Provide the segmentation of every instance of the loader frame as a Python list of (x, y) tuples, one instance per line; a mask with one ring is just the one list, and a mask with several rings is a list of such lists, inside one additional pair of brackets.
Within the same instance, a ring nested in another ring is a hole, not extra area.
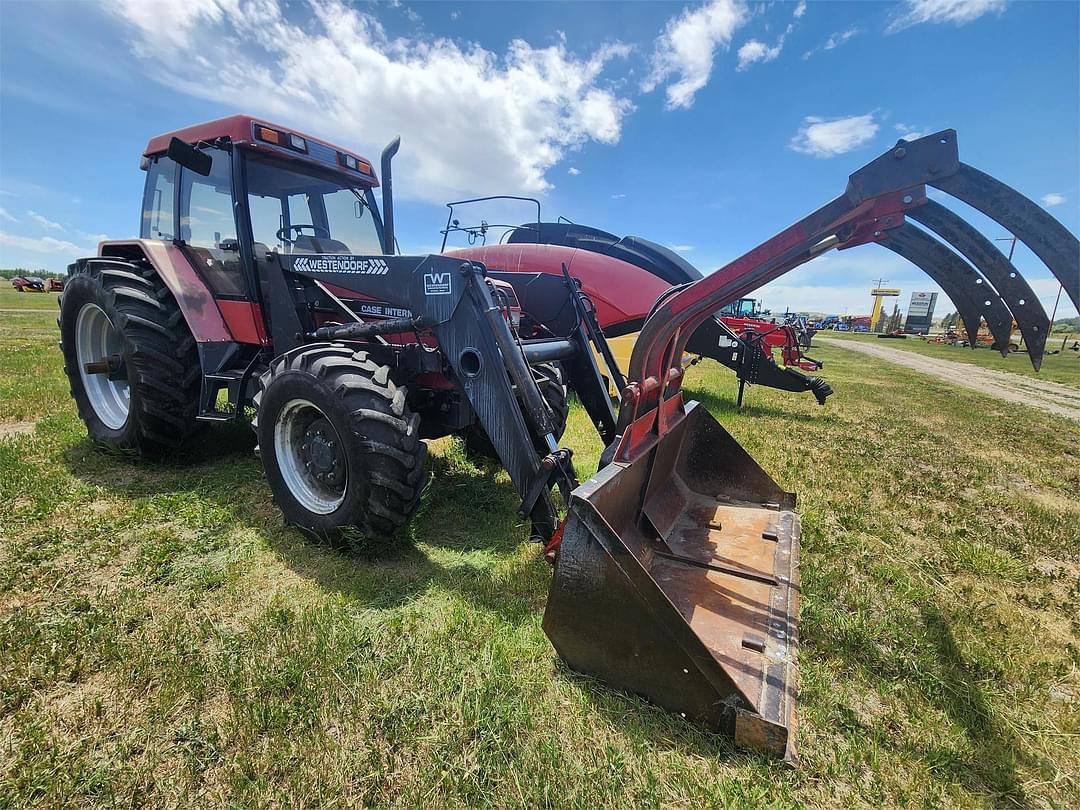
[[(1031, 247), (1075, 302), (1080, 295), (1080, 242), (1057, 221), (1009, 187), (959, 162), (955, 131), (946, 130), (913, 142), (903, 142), (850, 176), (845, 193), (711, 275), (664, 298), (645, 323), (636, 342), (620, 404), (617, 442), (609, 451), (610, 464), (574, 491), (548, 599), (545, 630), (570, 666), (651, 699), (670, 710), (723, 730), (739, 743), (790, 761), (796, 761), (797, 636), (799, 524), (794, 495), (781, 489), (698, 403), (686, 401), (682, 392), (684, 350), (698, 327), (720, 308), (828, 250), (877, 242), (926, 264), (955, 302), (970, 301), (966, 324), (1008, 307), (1035, 334), (1045, 338), (1046, 327), (1031, 301), (1014, 300), (986, 281), (1007, 259), (977, 255), (970, 225), (950, 232), (960, 234), (954, 245), (972, 265), (905, 220), (926, 216), (926, 184), (948, 192), (986, 213)], [(597, 629), (591, 617), (610, 592), (619, 606), (619, 620)], [(1038, 369), (1042, 342), (1032, 349), (1032, 362)]]

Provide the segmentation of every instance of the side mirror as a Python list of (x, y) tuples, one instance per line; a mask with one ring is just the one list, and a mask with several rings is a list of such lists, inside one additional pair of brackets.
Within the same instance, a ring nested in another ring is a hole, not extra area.
[(170, 142), (167, 151), (167, 157), (182, 166), (202, 176), (210, 176), (212, 164), (212, 156), (193, 147), (177, 138), (173, 137)]

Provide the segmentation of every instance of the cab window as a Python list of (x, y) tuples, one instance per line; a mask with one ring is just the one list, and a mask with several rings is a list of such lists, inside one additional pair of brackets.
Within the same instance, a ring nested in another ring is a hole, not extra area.
[(171, 159), (161, 156), (153, 159), (148, 169), (144, 195), (140, 233), (141, 238), (150, 239), (172, 240), (175, 236), (175, 223), (174, 212), (176, 165)]
[(241, 296), (245, 293), (231, 192), (231, 155), (222, 149), (207, 148), (212, 160), (210, 175), (204, 177), (186, 169), (181, 169), (180, 202), (180, 238), (189, 252), (194, 255), (198, 268), (216, 294), (228, 296)]
[(256, 244), (274, 248), (286, 253), (382, 254), (381, 226), (371, 189), (352, 184), (336, 173), (296, 164), (291, 164), (261, 155), (248, 155), (244, 163), (253, 236)]

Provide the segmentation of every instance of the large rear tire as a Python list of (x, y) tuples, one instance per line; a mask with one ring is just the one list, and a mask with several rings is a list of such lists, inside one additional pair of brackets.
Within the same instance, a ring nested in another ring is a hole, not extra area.
[[(176, 450), (198, 429), (196, 419), (201, 381), (201, 371), (196, 343), (173, 296), (148, 263), (108, 259), (93, 259), (82, 262), (68, 281), (59, 301), (61, 348), (72, 397), (92, 439), (109, 447), (134, 450), (147, 457), (159, 457)], [(92, 373), (93, 366), (111, 365), (110, 373)]]
[(312, 537), (365, 550), (381, 550), (417, 511), (423, 489), (426, 445), (419, 440), (419, 415), (411, 413), (406, 403), (406, 391), (391, 380), (389, 368), (369, 359), (368, 354), (339, 344), (325, 344), (303, 348), (276, 359), (263, 377), (254, 401), (257, 411), (254, 425), (269, 485), (286, 519)]
[[(569, 411), (567, 392), (560, 364), (554, 363), (544, 363), (531, 367), (532, 373), (541, 394), (550, 411), (556, 441), (560, 440), (565, 430)], [(499, 461), (498, 453), (482, 426), (477, 422), (465, 430), (463, 434), (466, 450), (471, 454)], [(547, 455), (549, 451), (543, 436), (533, 435), (533, 442), (538, 454)]]

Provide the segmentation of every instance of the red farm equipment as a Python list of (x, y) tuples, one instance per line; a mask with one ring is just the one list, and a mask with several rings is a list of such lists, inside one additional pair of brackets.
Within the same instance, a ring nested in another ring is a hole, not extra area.
[[(627, 364), (636, 336), (649, 314), (663, 297), (702, 278), (702, 273), (679, 254), (659, 244), (637, 236), (619, 237), (606, 231), (565, 221), (541, 222), (539, 202), (534, 199), (504, 196), (452, 201), (443, 240), (444, 253), (449, 235), (463, 231), (474, 246), (448, 251), (452, 255), (477, 261), (513, 273), (562, 275), (564, 265), (595, 307), (595, 320), (613, 346), (616, 360)], [(689, 354), (711, 358), (733, 370), (740, 382), (738, 400), (741, 406), (745, 384), (757, 384), (793, 392), (810, 391), (821, 405), (833, 391), (825, 379), (802, 373), (818, 371), (823, 364), (803, 355), (803, 348), (809, 348), (810, 331), (790, 323), (773, 323), (761, 317), (757, 310), (745, 311), (745, 298), (717, 312), (699, 326), (686, 346)], [(537, 211), (537, 221), (517, 226), (498, 226), (483, 222), (476, 226), (462, 225), (454, 216), (459, 207), (494, 200), (516, 200), (533, 204)], [(488, 232), (502, 227), (501, 244), (485, 244)]]
[[(623, 381), (593, 315), (623, 302), (616, 291), (594, 301), (571, 278), (598, 254), (550, 244), (513, 244), (489, 255), (491, 267), (461, 256), (396, 254), (390, 168), (397, 140), (382, 153), (382, 213), (373, 194), (378, 181), (370, 162), (350, 151), (256, 118), (235, 116), (151, 139), (143, 157), (147, 174), (140, 239), (102, 242), (96, 255), (72, 263), (61, 303), (60, 328), (65, 368), (80, 415), (94, 441), (155, 456), (174, 450), (204, 422), (239, 421), (251, 410), (269, 487), (287, 519), (311, 536), (392, 538), (414, 513), (423, 487), (427, 438), (481, 431), (508, 474), (554, 569), (543, 627), (567, 665), (734, 737), (736, 743), (791, 760), (795, 752), (800, 525), (794, 495), (781, 489), (701, 405), (683, 398), (685, 349), (721, 308), (827, 250), (878, 241), (933, 272), (966, 319), (1015, 311), (1038, 366), (1046, 334), (1033, 297), (1015, 300), (1023, 282), (1002, 254), (988, 252), (984, 238), (924, 194), (928, 183), (980, 209), (1027, 243), (1078, 300), (1078, 240), (1034, 203), (958, 160), (955, 133), (949, 130), (898, 146), (852, 175), (844, 194), (713, 274), (675, 288), (661, 279), (652, 313), (627, 303), (626, 318), (645, 317)], [(606, 446), (600, 469), (578, 485), (570, 450), (558, 445), (567, 385), (575, 389)], [(621, 380), (617, 415), (602, 379), (596, 353)], [(568, 273), (507, 266), (515, 255), (535, 266), (543, 256)], [(908, 222), (910, 217), (941, 235), (959, 254)]]

